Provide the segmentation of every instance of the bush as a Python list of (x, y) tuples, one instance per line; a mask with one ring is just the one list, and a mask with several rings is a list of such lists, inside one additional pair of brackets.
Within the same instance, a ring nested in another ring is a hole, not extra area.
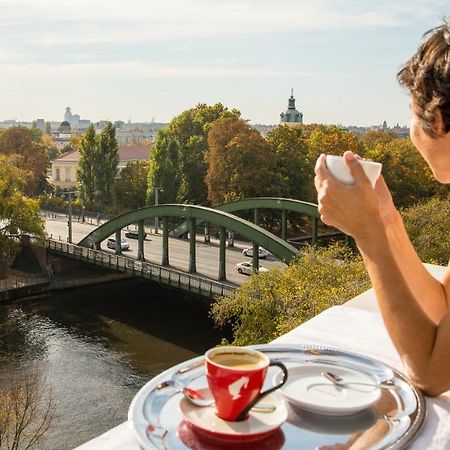
[(434, 198), (420, 203), (401, 212), (405, 225), (406, 229), (415, 248), (419, 256), (423, 262), (438, 264), (443, 265), (447, 265), (450, 254), (450, 196), (444, 199)]
[(310, 246), (302, 250), (301, 255), (284, 270), (273, 269), (266, 273), (251, 276), (248, 281), (235, 291), (231, 297), (221, 297), (212, 305), (211, 314), (217, 325), (231, 324), (235, 345), (246, 345), (266, 343), (287, 332), (331, 306), (342, 304), (370, 287), (368, 278), (361, 257), (353, 255), (349, 248), (340, 243), (336, 243), (327, 248), (315, 248)]

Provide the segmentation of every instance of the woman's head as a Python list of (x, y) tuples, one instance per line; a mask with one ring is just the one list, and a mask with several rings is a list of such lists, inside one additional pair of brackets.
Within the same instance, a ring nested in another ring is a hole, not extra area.
[[(444, 24), (431, 30), (425, 34), (426, 40), (419, 48), (414, 56), (402, 67), (397, 76), (400, 83), (408, 89), (411, 95), (414, 110), (425, 133), (431, 137), (436, 137), (441, 134), (450, 132), (450, 17)], [(442, 115), (442, 129), (437, 129), (436, 116), (437, 109)]]

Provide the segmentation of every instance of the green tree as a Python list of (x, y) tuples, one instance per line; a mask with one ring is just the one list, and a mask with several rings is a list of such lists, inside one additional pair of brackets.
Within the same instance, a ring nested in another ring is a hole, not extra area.
[(280, 177), (280, 189), (283, 197), (296, 199), (306, 201), (313, 201), (311, 194), (312, 190), (311, 185), (312, 180), (311, 169), (312, 163), (309, 159), (308, 137), (307, 128), (304, 126), (294, 126), (280, 125), (272, 130), (267, 136), (267, 142), (276, 156), (276, 169)]
[(176, 140), (172, 133), (165, 129), (161, 129), (158, 133), (157, 139), (151, 150), (149, 157), (147, 184), (147, 204), (153, 205), (154, 201), (154, 187), (164, 187), (164, 197), (166, 203), (176, 203), (179, 187), (180, 171), (178, 161), (178, 145)]
[(79, 142), (80, 159), (78, 164), (77, 173), (77, 184), (80, 197), (84, 202), (85, 204), (92, 205), (94, 202), (96, 194), (96, 182), (95, 178), (96, 174), (97, 146), (97, 139), (94, 127), (95, 126), (91, 125)]
[(204, 205), (207, 201), (207, 190), (205, 179), (207, 169), (205, 158), (207, 147), (207, 137), (211, 124), (222, 117), (239, 117), (240, 113), (234, 109), (230, 111), (220, 103), (210, 106), (202, 103), (182, 113), (173, 119), (165, 130), (159, 133), (149, 161), (148, 194), (148, 203), (153, 204), (154, 187), (164, 187), (165, 202), (175, 202), (182, 203), (186, 201)]
[(97, 141), (97, 149), (95, 161), (95, 198), (98, 204), (103, 205), (107, 205), (111, 203), (112, 199), (112, 189), (116, 179), (119, 161), (118, 145), (115, 134), (115, 127), (110, 121), (100, 134), (100, 135)]
[(20, 237), (23, 235), (29, 235), (39, 237), (44, 237), (44, 232), (43, 223), (39, 213), (39, 204), (38, 200), (27, 198), (23, 192), (27, 183), (27, 179), (33, 175), (17, 166), (17, 160), (21, 165), (21, 160), (15, 156), (7, 157), (0, 155), (0, 278), (4, 278), (7, 268), (8, 262), (14, 255), (18, 248), (18, 241), (13, 236)]
[(244, 120), (232, 117), (227, 117), (218, 120), (212, 124), (208, 137), (208, 150), (206, 154), (206, 161), (208, 165), (208, 170), (206, 176), (206, 183), (208, 187), (208, 199), (214, 205), (242, 198), (278, 194), (278, 177), (274, 171), (275, 161), (275, 155), (259, 132), (248, 125)]
[(124, 210), (136, 209), (145, 206), (147, 189), (147, 168), (148, 164), (144, 161), (134, 161), (128, 163), (126, 167), (120, 172), (119, 176), (116, 180), (114, 187), (114, 195), (116, 202), (117, 208)]
[(211, 314), (218, 325), (232, 325), (234, 345), (246, 345), (266, 343), (287, 332), (331, 306), (342, 304), (368, 288), (370, 283), (361, 258), (352, 254), (350, 250), (338, 243), (328, 248), (306, 247), (300, 256), (285, 269), (272, 269), (268, 272), (251, 276), (247, 282), (233, 292), (233, 296), (220, 298), (212, 305)]
[(0, 155), (10, 156), (15, 155), (15, 164), (26, 171), (29, 175), (24, 190), (27, 195), (37, 195), (48, 190), (48, 184), (46, 179), (48, 163), (48, 158), (45, 146), (42, 141), (42, 134), (39, 129), (29, 130), (24, 127), (12, 127), (5, 130), (0, 133)]

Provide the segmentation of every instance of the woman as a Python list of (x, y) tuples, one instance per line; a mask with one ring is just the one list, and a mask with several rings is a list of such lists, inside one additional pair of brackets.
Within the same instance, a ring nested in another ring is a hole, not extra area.
[[(424, 267), (412, 246), (400, 216), (393, 203), (392, 198), (381, 176), (373, 190), (358, 161), (358, 156), (346, 151), (344, 159), (355, 181), (353, 186), (344, 185), (332, 176), (326, 167), (325, 154), (319, 157), (315, 170), (315, 185), (318, 192), (319, 211), (323, 222), (336, 227), (353, 237), (362, 255), (372, 283), (386, 327), (413, 381), (428, 395), (434, 396), (450, 389), (450, 271), (448, 267), (442, 282), (437, 281)], [(410, 134), (413, 143), (429, 165), (436, 179), (442, 183), (450, 183), (450, 21), (425, 34), (426, 39), (416, 53), (398, 73), (398, 81), (408, 89), (411, 97), (410, 105), (412, 116)]]

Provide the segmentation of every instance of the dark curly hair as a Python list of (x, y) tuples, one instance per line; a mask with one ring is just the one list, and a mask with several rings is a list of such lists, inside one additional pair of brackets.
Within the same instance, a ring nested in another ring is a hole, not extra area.
[(443, 119), (445, 132), (450, 131), (450, 16), (443, 24), (425, 33), (423, 37), (426, 39), (414, 55), (406, 63), (397, 74), (397, 78), (400, 84), (408, 89), (412, 97), (416, 113), (420, 119), (423, 130), (431, 137), (437, 137), (438, 133), (436, 129), (435, 118), (436, 107), (441, 111)]

